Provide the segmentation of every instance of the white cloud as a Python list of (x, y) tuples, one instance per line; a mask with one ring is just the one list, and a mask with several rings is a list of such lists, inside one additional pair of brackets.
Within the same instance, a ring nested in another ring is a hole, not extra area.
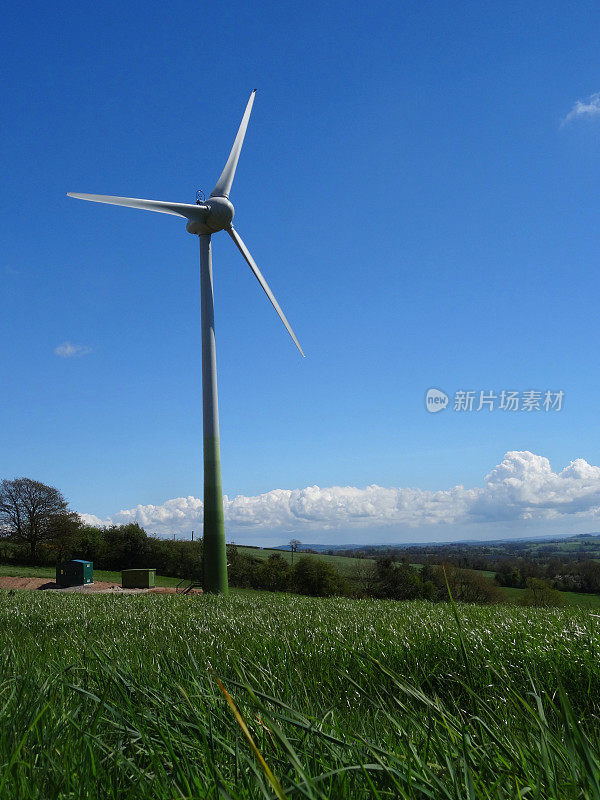
[[(460, 485), (438, 491), (404, 488), (386, 488), (374, 485), (363, 488), (337, 486), (325, 488), (315, 486), (291, 490), (277, 489), (252, 497), (240, 495), (233, 498), (224, 497), (224, 511), (228, 538), (247, 533), (294, 533), (306, 536), (311, 533), (392, 528), (406, 530), (442, 528), (460, 525), (466, 527), (479, 523), (514, 523), (531, 520), (543, 521), (600, 516), (600, 467), (590, 465), (584, 459), (576, 459), (560, 472), (553, 472), (548, 458), (526, 451), (509, 451), (483, 480), (483, 486), (468, 489)], [(160, 534), (189, 534), (189, 530), (201, 531), (203, 505), (201, 500), (190, 496), (172, 499), (160, 505), (142, 505), (122, 511), (101, 522), (105, 524), (119, 524), (136, 521), (150, 532)], [(83, 515), (91, 524), (100, 524), (99, 517)]]
[(99, 526), (111, 524), (109, 520), (103, 520), (99, 517), (93, 514), (84, 513), (79, 515), (84, 524), (92, 526)]
[(88, 354), (91, 352), (91, 348), (83, 345), (73, 344), (68, 341), (66, 341), (54, 348), (54, 354), (63, 358), (80, 357)]
[(577, 100), (570, 112), (566, 116), (563, 121), (563, 125), (568, 123), (575, 119), (582, 118), (590, 118), (600, 115), (600, 92), (591, 95), (587, 101)]

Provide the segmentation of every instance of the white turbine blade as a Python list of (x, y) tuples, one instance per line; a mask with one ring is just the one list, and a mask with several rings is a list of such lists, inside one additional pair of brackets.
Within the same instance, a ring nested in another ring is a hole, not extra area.
[(255, 96), (256, 90), (253, 90), (250, 96), (232, 148), (229, 157), (221, 175), (211, 194), (211, 197), (217, 196), (228, 198), (231, 188), (249, 120)]
[(174, 203), (168, 202), (113, 196), (72, 193), (67, 193), (69, 197), (95, 202), (123, 206), (180, 216), (188, 219), (192, 218), (196, 219), (201, 216), (205, 208), (200, 205), (194, 204)]
[(248, 250), (236, 230), (232, 227), (229, 227), (228, 232), (256, 277), (278, 314), (302, 356), (306, 357), (290, 325), (263, 276)]

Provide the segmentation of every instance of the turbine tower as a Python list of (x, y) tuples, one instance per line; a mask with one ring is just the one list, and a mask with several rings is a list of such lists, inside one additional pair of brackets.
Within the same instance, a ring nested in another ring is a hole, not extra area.
[(201, 278), (202, 374), (203, 397), (204, 491), (204, 590), (213, 593), (227, 593), (228, 586), (221, 478), (217, 389), (211, 237), (215, 233), (224, 230), (228, 233), (253, 272), (303, 357), (304, 353), (290, 325), (253, 258), (233, 225), (234, 209), (229, 196), (252, 109), (256, 90), (251, 94), (229, 156), (224, 168), (208, 200), (190, 204), (90, 194), (68, 193), (69, 197), (174, 215), (187, 219), (186, 231), (199, 237)]

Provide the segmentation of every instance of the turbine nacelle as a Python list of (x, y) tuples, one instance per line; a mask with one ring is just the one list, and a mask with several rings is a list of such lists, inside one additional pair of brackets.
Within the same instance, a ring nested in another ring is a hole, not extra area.
[(190, 233), (195, 234), (208, 234), (217, 232), (221, 230), (228, 230), (231, 226), (234, 215), (234, 207), (227, 197), (211, 197), (211, 198), (198, 205), (198, 209), (199, 213), (197, 218), (190, 218), (186, 226), (186, 230)]

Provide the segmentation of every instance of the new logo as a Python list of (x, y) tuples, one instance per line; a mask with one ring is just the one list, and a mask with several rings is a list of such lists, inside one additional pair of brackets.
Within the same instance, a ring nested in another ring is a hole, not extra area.
[(440, 390), (435, 388), (431, 388), (427, 390), (425, 399), (427, 412), (436, 413), (441, 411), (447, 407), (449, 400), (448, 396)]

